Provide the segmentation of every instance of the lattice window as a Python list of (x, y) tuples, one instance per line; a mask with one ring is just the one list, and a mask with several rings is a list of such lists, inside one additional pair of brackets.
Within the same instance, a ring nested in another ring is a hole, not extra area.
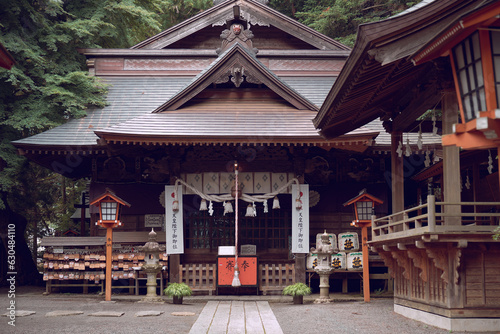
[[(290, 196), (280, 195), (281, 209), (275, 210), (272, 209), (272, 200), (269, 200), (269, 212), (264, 214), (262, 203), (257, 204), (257, 217), (245, 217), (248, 202), (239, 201), (239, 245), (246, 244), (251, 244), (256, 245), (258, 250), (273, 248), (284, 249), (288, 248), (288, 236), (291, 235), (291, 229)], [(217, 251), (218, 246), (227, 246), (234, 245), (234, 224), (235, 218), (234, 213), (223, 215), (223, 206), (219, 203), (213, 203), (214, 213), (211, 217), (207, 211), (191, 210), (185, 216), (185, 244), (187, 249), (195, 249), (199, 248)]]

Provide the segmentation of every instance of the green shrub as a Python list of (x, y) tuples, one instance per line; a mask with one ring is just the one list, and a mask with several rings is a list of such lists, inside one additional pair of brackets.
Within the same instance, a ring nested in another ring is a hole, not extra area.
[(184, 283), (169, 283), (167, 287), (167, 288), (164, 289), (164, 293), (172, 298), (173, 296), (178, 297), (191, 296), (192, 292), (192, 291), (189, 286)]
[(311, 294), (311, 289), (306, 284), (302, 283), (295, 283), (295, 284), (287, 286), (283, 291), (283, 295), (298, 296), (302, 296)]

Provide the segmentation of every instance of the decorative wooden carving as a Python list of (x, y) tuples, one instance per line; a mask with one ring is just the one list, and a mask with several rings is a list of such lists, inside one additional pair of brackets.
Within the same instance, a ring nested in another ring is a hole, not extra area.
[(447, 250), (443, 248), (428, 248), (427, 247), (426, 252), (430, 258), (432, 258), (435, 266), (440, 269), (443, 270), (443, 275), (442, 273), (441, 278), (445, 283), (449, 283), (448, 275), (449, 271), (448, 266), (448, 257)]
[(105, 160), (103, 165), (102, 176), (107, 179), (113, 181), (117, 181), (121, 180), (125, 177), (126, 173), (126, 163), (122, 158), (118, 157), (111, 157)]
[(241, 12), (240, 17), (244, 19), (244, 20), (248, 22), (249, 27), (249, 29), (251, 25), (267, 26), (268, 28), (270, 25), (270, 24), (261, 18), (255, 16), (242, 9)]
[(241, 84), (244, 80), (243, 76), (244, 74), (244, 67), (235, 67), (231, 69), (231, 80), (237, 88), (240, 87)]
[(403, 277), (408, 280), (410, 279), (410, 261), (405, 251), (392, 251), (391, 253), (393, 258), (397, 260), (396, 261), (399, 266), (404, 269), (403, 273)]
[(248, 83), (257, 84), (262, 84), (262, 81), (255, 76), (251, 73), (247, 73), (245, 76), (246, 80)]
[(215, 82), (217, 84), (225, 83), (229, 81), (229, 80), (234, 83), (238, 88), (245, 79), (248, 83), (258, 84), (262, 84), (262, 81), (256, 77), (253, 73), (238, 63), (235, 63), (233, 67), (227, 72), (221, 75)]
[(227, 24), (227, 22), (228, 22), (234, 19), (234, 14), (231, 12), (229, 12), (229, 13), (219, 19), (219, 20), (212, 24), (212, 26), (223, 26)]
[(219, 54), (226, 50), (232, 45), (239, 42), (240, 44), (244, 46), (250, 51), (255, 54), (259, 51), (253, 47), (252, 39), (254, 36), (250, 29), (243, 30), (245, 29), (241, 23), (233, 23), (229, 29), (224, 29), (220, 36), (222, 40), (221, 47), (216, 49), (216, 53)]
[(441, 279), (446, 283), (450, 283), (449, 276), (449, 259), (453, 260), (453, 283), (458, 284), (459, 277), (458, 268), (460, 266), (461, 254), (462, 254), (461, 249), (452, 247), (446, 248), (428, 248), (426, 251), (430, 258), (432, 258), (436, 267), (444, 271), (442, 275), (441, 274)]
[(389, 273), (392, 278), (395, 278), (394, 264), (395, 264), (394, 260), (390, 254), (389, 252), (385, 252), (383, 251), (377, 250), (378, 253), (384, 262), (384, 263), (388, 268)]
[(409, 258), (413, 260), (413, 265), (421, 270), (419, 277), (425, 282), (429, 281), (428, 280), (428, 257), (425, 250), (421, 249), (408, 249), (407, 253)]

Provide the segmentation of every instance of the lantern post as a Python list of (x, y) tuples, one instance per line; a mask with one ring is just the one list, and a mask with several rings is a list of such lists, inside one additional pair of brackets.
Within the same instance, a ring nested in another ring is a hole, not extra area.
[(131, 205), (117, 196), (107, 188), (106, 190), (107, 191), (89, 204), (99, 207), (100, 220), (95, 224), (105, 228), (106, 228), (106, 266), (105, 301), (111, 301), (112, 279), (112, 274), (111, 270), (112, 264), (112, 229), (122, 225), (121, 221), (119, 219), (121, 206), (125, 206), (130, 207)]
[(363, 287), (364, 301), (369, 303), (370, 299), (369, 265), (368, 236), (367, 230), (371, 225), (374, 214), (374, 206), (383, 203), (383, 201), (367, 193), (365, 188), (358, 195), (344, 204), (344, 206), (354, 204), (355, 216), (355, 220), (352, 221), (351, 226), (360, 227), (362, 232), (363, 275)]

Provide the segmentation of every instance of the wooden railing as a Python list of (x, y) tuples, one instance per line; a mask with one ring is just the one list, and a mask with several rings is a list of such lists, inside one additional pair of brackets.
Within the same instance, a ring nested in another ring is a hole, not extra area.
[(210, 296), (216, 289), (216, 264), (188, 264), (184, 265), (179, 265), (179, 280), (184, 283), (188, 285), (193, 291), (208, 291)]
[(288, 285), (295, 283), (295, 268), (294, 264), (274, 264), (270, 265), (268, 264), (262, 265), (262, 263), (259, 267), (259, 290), (262, 291), (263, 295), (266, 295), (268, 291), (281, 291)]
[(427, 197), (427, 203), (399, 212), (380, 218), (372, 217), (372, 241), (378, 241), (424, 234), (425, 233), (493, 233), (494, 229), (499, 226), (500, 216), (500, 212), (496, 212), (500, 206), (500, 202), (435, 202), (435, 196), (431, 195)]

